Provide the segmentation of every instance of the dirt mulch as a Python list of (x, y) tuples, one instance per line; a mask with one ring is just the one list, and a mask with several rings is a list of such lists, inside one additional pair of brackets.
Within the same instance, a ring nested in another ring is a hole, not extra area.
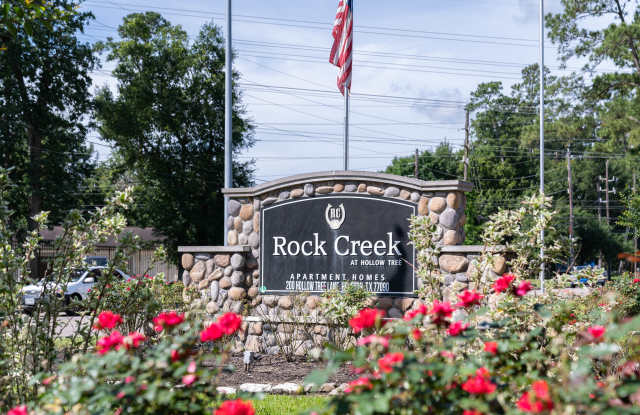
[[(230, 363), (235, 370), (231, 372), (223, 371), (220, 376), (218, 384), (222, 386), (238, 386), (244, 383), (264, 383), (273, 385), (288, 382), (302, 384), (306, 376), (316, 369), (324, 369), (327, 365), (322, 362), (310, 362), (303, 358), (297, 359), (291, 362), (286, 361), (282, 356), (274, 355), (260, 355), (251, 365), (249, 373), (244, 371), (243, 356), (241, 354), (231, 356)], [(337, 384), (346, 383), (358, 377), (345, 367), (341, 367), (334, 375), (329, 378), (328, 382), (333, 382)]]

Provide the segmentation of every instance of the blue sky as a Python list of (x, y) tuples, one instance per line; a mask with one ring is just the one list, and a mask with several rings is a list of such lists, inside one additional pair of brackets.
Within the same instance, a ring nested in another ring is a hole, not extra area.
[[(437, 0), (409, 1), (355, 0), (355, 55), (353, 64), (350, 169), (375, 171), (383, 170), (394, 156), (408, 156), (418, 149), (429, 149), (445, 139), (458, 148), (464, 137), (464, 104), (479, 82), (501, 80), (507, 87), (519, 79), (520, 68), (538, 60), (538, 0)], [(256, 160), (256, 183), (299, 173), (342, 168), (343, 100), (336, 87), (336, 68), (328, 63), (332, 24), (338, 1), (334, 0), (280, 1), (233, 0), (233, 40), (238, 56), (233, 66), (240, 72), (248, 114), (257, 126), (255, 146), (239, 157)], [(97, 19), (89, 26), (86, 39), (93, 41), (115, 35), (115, 29), (127, 13), (154, 9), (173, 23), (181, 25), (193, 36), (202, 24), (210, 20), (223, 27), (226, 0), (179, 2), (160, 0), (101, 1), (87, 0), (82, 7), (92, 11)], [(94, 78), (97, 85), (115, 85), (107, 72), (114, 66), (107, 62)], [(546, 42), (545, 61), (552, 69), (557, 66), (555, 47)], [(560, 0), (546, 0), (545, 12), (558, 12)], [(109, 149), (97, 147), (103, 159)]]

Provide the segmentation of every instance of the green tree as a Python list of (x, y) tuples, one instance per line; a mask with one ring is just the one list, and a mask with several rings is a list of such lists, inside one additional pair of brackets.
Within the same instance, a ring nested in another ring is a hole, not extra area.
[[(97, 114), (103, 139), (113, 143), (136, 182), (136, 224), (151, 226), (166, 235), (173, 255), (178, 244), (213, 244), (222, 242), (223, 233), (222, 198), (224, 155), (224, 47), (220, 30), (212, 24), (205, 24), (191, 43), (182, 27), (173, 25), (157, 13), (147, 12), (127, 15), (118, 29), (119, 40), (109, 39), (101, 48), (108, 52), (107, 59), (117, 63), (112, 75), (118, 80), (117, 94), (106, 87), (101, 89), (96, 99)], [(233, 155), (253, 144), (252, 125), (245, 117), (239, 91), (235, 88), (233, 94)], [(235, 187), (249, 184), (252, 172), (250, 163), (235, 162), (233, 166)]]
[[(418, 155), (418, 178), (422, 180), (450, 180), (455, 179), (459, 176), (462, 169), (461, 165), (462, 157), (461, 152), (455, 152), (449, 143), (443, 142), (433, 151), (424, 151)], [(386, 173), (410, 177), (413, 177), (415, 170), (414, 171), (415, 160), (413, 156), (395, 157), (392, 161), (391, 165), (386, 168)]]
[(7, 50), (7, 42), (18, 35), (25, 35), (29, 36), (33, 35), (35, 26), (44, 24), (50, 31), (54, 30), (53, 27), (54, 22), (70, 18), (75, 14), (74, 3), (60, 4), (43, 0), (3, 0), (0, 12), (0, 51)]
[[(80, 42), (76, 36), (93, 16), (89, 13), (74, 13), (63, 19), (48, 21), (36, 19), (30, 20), (30, 34), (17, 30), (14, 36), (4, 39), (7, 49), (0, 54), (0, 165), (7, 168), (12, 167), (11, 176), (16, 185), (9, 196), (11, 210), (16, 211), (12, 227), (43, 210), (51, 211), (50, 218), (53, 223), (59, 223), (69, 209), (82, 206), (78, 194), (82, 192), (85, 178), (92, 171), (91, 150), (85, 143), (89, 123), (86, 118), (91, 108), (91, 99), (89, 90), (91, 83), (90, 71), (95, 68), (97, 61), (89, 44)], [(72, 10), (76, 3), (66, 0), (52, 0), (47, 7), (53, 9)]]

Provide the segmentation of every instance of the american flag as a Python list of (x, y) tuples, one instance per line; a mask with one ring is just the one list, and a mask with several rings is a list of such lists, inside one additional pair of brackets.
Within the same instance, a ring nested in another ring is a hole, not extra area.
[(339, 2), (332, 33), (334, 40), (329, 60), (333, 64), (339, 67), (340, 69), (337, 79), (337, 85), (343, 95), (345, 86), (350, 90), (351, 86), (352, 64), (353, 15), (352, 12), (352, 0), (339, 0)]

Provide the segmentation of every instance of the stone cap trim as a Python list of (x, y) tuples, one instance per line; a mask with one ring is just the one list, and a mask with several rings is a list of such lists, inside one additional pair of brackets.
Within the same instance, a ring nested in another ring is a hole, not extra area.
[(246, 245), (242, 245), (238, 246), (178, 246), (178, 253), (235, 253), (250, 252), (251, 250), (250, 246)]
[(472, 183), (458, 180), (427, 181), (384, 173), (378, 173), (362, 171), (325, 171), (323, 172), (318, 172), (295, 175), (267, 182), (257, 186), (248, 188), (225, 188), (221, 191), (226, 195), (234, 197), (251, 197), (274, 191), (278, 189), (309, 183), (332, 181), (357, 181), (383, 183), (390, 185), (394, 185), (421, 192), (432, 191), (471, 191), (473, 187)]
[[(440, 252), (443, 253), (482, 253), (485, 248), (485, 245), (448, 245), (446, 246), (442, 246)], [(502, 252), (506, 251), (506, 247), (503, 245), (498, 245), (496, 246), (486, 247), (487, 252)]]

